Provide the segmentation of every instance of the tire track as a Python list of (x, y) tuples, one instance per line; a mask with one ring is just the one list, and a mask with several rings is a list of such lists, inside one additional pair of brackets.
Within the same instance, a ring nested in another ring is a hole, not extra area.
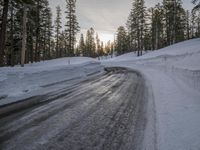
[[(19, 112), (19, 116), (13, 115), (17, 118), (12, 118), (12, 116), (8, 116), (7, 123), (0, 127), (0, 148), (5, 150), (14, 149), (21, 150), (26, 149), (35, 149), (39, 150), (50, 149), (63, 149), (75, 150), (80, 149), (93, 150), (95, 149), (100, 150), (104, 149), (115, 150), (121, 150), (138, 149), (134, 144), (139, 138), (142, 139), (143, 132), (137, 132), (138, 128), (141, 124), (145, 124), (144, 114), (141, 114), (145, 104), (144, 93), (144, 82), (141, 76), (136, 73), (120, 68), (122, 69), (111, 69), (109, 73), (101, 77), (95, 79), (84, 81), (76, 85), (71, 89), (67, 88), (47, 94), (44, 101), (52, 98), (52, 100), (24, 113)], [(143, 122), (137, 122), (139, 118)], [(142, 131), (145, 126), (144, 126), (140, 127)]]

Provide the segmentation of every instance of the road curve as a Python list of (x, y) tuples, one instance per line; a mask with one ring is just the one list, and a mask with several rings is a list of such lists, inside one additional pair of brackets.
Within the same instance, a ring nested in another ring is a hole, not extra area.
[(108, 73), (102, 76), (87, 80), (73, 86), (69, 89), (64, 89), (39, 97), (41, 99), (50, 99), (54, 96), (53, 100), (46, 102), (13, 114), (6, 115), (0, 118), (0, 150), (7, 150), (65, 150), (136, 150), (141, 148), (146, 121), (145, 116), (145, 111), (146, 103), (144, 91), (145, 86), (143, 79), (139, 73), (120, 68), (108, 68)]

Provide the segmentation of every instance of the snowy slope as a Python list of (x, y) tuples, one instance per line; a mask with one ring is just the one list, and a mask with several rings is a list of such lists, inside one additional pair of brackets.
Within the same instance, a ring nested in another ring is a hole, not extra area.
[[(137, 57), (132, 53), (102, 62), (106, 66), (118, 66), (127, 67), (139, 71), (143, 74), (146, 79), (147, 85), (149, 89), (153, 93), (149, 93), (149, 97), (153, 97), (153, 100), (149, 99), (149, 105), (151, 105), (149, 109), (152, 113), (148, 113), (150, 114), (155, 113), (155, 121), (151, 115), (148, 118), (147, 128), (145, 140), (144, 149), (152, 149), (152, 142), (149, 137), (154, 133), (157, 137), (157, 139), (154, 144), (156, 144), (158, 150), (200, 150), (200, 78), (200, 39), (195, 39), (180, 43), (158, 50), (159, 51), (150, 52), (140, 57)], [(153, 124), (154, 120), (155, 122), (156, 130)], [(152, 130), (155, 130), (153, 133)]]
[(45, 87), (48, 87), (48, 85), (53, 85), (53, 84), (65, 82), (76, 79), (77, 80), (81, 80), (87, 77), (96, 73), (102, 73), (103, 69), (99, 62), (95, 61), (94, 59), (81, 57), (83, 58), (74, 57), (76, 58), (64, 58), (58, 59), (42, 62), (31, 64), (26, 65), (24, 68), (17, 66), (12, 68), (10, 67), (6, 67), (0, 68), (0, 105), (7, 104), (7, 103), (15, 101), (24, 97), (29, 97), (35, 95), (44, 94), (42, 89)]
[(191, 40), (175, 44), (159, 50), (150, 52), (152, 51), (143, 52), (144, 55), (139, 57), (137, 57), (137, 54), (133, 52), (116, 57), (112, 59), (103, 61), (103, 62), (118, 61), (133, 61), (138, 63), (145, 62), (150, 64), (159, 65), (159, 63), (166, 63), (163, 65), (172, 65), (177, 66), (183, 68), (188, 68), (196, 70), (196, 69), (200, 69), (199, 61), (200, 49), (200, 39), (194, 39), (192, 40)]

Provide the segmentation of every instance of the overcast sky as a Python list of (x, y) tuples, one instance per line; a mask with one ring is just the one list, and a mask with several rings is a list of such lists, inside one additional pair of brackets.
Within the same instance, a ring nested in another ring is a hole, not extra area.
[[(87, 32), (85, 31), (91, 27), (92, 27), (100, 34), (100, 38), (104, 41), (108, 40), (112, 40), (115, 32), (117, 28), (121, 25), (125, 25), (128, 16), (131, 8), (131, 4), (133, 0), (77, 0), (77, 5), (76, 3), (77, 9), (76, 11), (77, 15), (78, 21), (81, 28), (81, 32), (83, 33)], [(65, 0), (49, 0), (51, 6), (53, 10), (53, 14), (55, 14), (55, 7), (58, 5), (60, 5), (63, 12), (65, 11)], [(163, 0), (146, 0), (146, 7), (150, 7), (153, 6)], [(193, 5), (191, 4), (190, 0), (183, 0), (184, 7), (187, 9), (191, 9)], [(63, 14), (63, 20), (62, 18), (63, 25), (65, 22), (65, 14)]]

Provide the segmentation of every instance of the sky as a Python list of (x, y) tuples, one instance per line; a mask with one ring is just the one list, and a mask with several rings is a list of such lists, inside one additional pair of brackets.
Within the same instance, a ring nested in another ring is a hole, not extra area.
[[(129, 13), (131, 9), (131, 5), (133, 0), (77, 0), (76, 7), (77, 7), (76, 12), (78, 21), (81, 28), (80, 34), (81, 33), (85, 34), (87, 30), (91, 27), (93, 27), (94, 28), (96, 32), (98, 32), (100, 39), (104, 42), (108, 41), (109, 40), (113, 41), (114, 37), (114, 35), (118, 27), (122, 25), (125, 26)], [(65, 21), (65, 13), (64, 15), (65, 7), (65, 0), (49, 0), (51, 8), (52, 8), (53, 12), (53, 18), (55, 18), (55, 10), (56, 6), (60, 5), (63, 13), (62, 15), (62, 19), (63, 25), (64, 27)], [(146, 0), (145, 2), (145, 6), (147, 7), (151, 7), (158, 3), (162, 1), (163, 0)], [(183, 0), (183, 4), (185, 9), (190, 9), (194, 6), (191, 4), (191, 0)]]

